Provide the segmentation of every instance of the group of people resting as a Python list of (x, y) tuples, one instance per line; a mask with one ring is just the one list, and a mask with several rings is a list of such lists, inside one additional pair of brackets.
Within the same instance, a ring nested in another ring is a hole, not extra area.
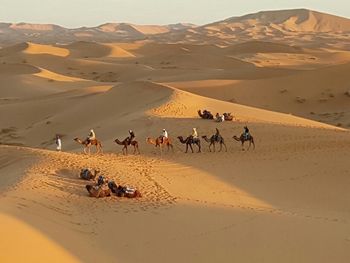
[(98, 176), (96, 181), (95, 178), (99, 171), (91, 171), (88, 169), (82, 169), (80, 174), (80, 178), (86, 180), (95, 180), (94, 184), (89, 184), (85, 186), (90, 196), (98, 198), (103, 197), (107, 197), (112, 195), (112, 193), (119, 197), (123, 197), (134, 198), (142, 196), (139, 190), (135, 188), (126, 186), (118, 185), (114, 180), (110, 180), (101, 175)]
[(232, 117), (231, 113), (226, 113), (226, 112), (221, 115), (218, 113), (215, 114), (215, 118), (211, 112), (205, 109), (204, 109), (202, 113), (201, 112), (199, 109), (198, 113), (201, 118), (208, 119), (213, 119), (218, 122), (231, 121), (233, 120), (233, 115)]
[(232, 117), (231, 113), (224, 113), (221, 115), (218, 113), (216, 113), (215, 117), (215, 121), (220, 122), (228, 121), (232, 121), (233, 119), (233, 115)]

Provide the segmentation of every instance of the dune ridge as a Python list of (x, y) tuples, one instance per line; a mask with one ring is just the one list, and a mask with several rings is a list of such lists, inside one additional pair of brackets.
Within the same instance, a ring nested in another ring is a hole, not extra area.
[[(350, 155), (349, 71), (350, 67), (348, 19), (302, 9), (294, 10), (268, 11), (232, 18), (202, 26), (179, 24), (160, 26), (142, 26), (124, 23), (109, 23), (91, 28), (67, 29), (53, 25), (43, 25), (0, 23), (0, 152), (0, 262), (32, 261), (67, 262), (339, 262), (348, 262), (350, 240), (348, 202), (350, 198), (348, 162)], [(92, 183), (79, 178), (80, 171), (85, 168), (99, 170), (101, 175), (121, 185), (137, 188), (142, 194), (142, 198), (130, 199), (113, 196), (100, 199), (90, 197), (85, 186)], [(93, 146), (90, 154), (83, 154), (83, 145), (76, 142), (75, 138), (85, 139), (93, 128), (104, 152), (96, 154)], [(200, 118), (197, 111), (206, 109), (215, 114), (232, 113), (233, 121), (218, 122)], [(132, 129), (141, 154), (134, 154), (132, 145), (126, 154), (115, 140), (124, 141), (130, 134)], [(167, 130), (173, 149), (154, 147), (146, 138), (158, 138), (163, 132)], [(193, 144), (193, 153), (178, 136), (189, 137), (194, 129), (198, 132), (201, 148)], [(248, 126), (255, 143), (250, 148), (238, 139)], [(224, 145), (210, 146), (206, 138), (212, 138), (219, 131)], [(62, 152), (56, 151), (56, 134), (62, 139)]]

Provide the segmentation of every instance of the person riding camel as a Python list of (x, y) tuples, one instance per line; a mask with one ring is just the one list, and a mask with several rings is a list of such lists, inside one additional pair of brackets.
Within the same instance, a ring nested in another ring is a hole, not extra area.
[(165, 138), (168, 139), (168, 132), (164, 129), (163, 128), (161, 135), (160, 134), (161, 143), (164, 143), (164, 140)]
[(250, 136), (250, 134), (249, 130), (247, 126), (244, 126), (244, 130), (243, 135), (246, 140), (248, 140)]
[(214, 136), (215, 136), (215, 141), (218, 141), (220, 136), (221, 136), (219, 131), (217, 127), (216, 129), (216, 132)]
[(197, 140), (198, 138), (198, 134), (196, 128), (193, 128), (192, 130), (192, 134), (190, 136), (193, 140)]
[(134, 130), (129, 130), (129, 134), (130, 136), (128, 138), (128, 144), (132, 144), (131, 143), (135, 137), (135, 135), (133, 131)]
[(96, 136), (94, 131), (95, 130), (91, 129), (89, 134), (87, 138), (88, 141), (90, 142), (94, 140), (96, 140)]

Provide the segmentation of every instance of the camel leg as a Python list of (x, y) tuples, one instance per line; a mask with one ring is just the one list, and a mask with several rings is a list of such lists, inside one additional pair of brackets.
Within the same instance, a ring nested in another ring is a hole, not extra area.
[(125, 148), (126, 155), (128, 155), (128, 149), (126, 145)]
[(185, 153), (189, 152), (188, 151), (188, 144), (186, 144), (186, 148)]
[(227, 148), (225, 143), (223, 143), (223, 144), (225, 148), (225, 152), (227, 152)]
[(198, 148), (198, 153), (202, 152), (201, 151), (201, 144), (199, 143), (197, 144)]
[(215, 143), (212, 143), (213, 147), (213, 152), (217, 152), (216, 151)]
[(189, 145), (192, 152), (193, 153), (194, 152), (193, 149), (192, 145), (190, 143)]
[(219, 152), (223, 151), (222, 150), (222, 143), (220, 141), (220, 147)]

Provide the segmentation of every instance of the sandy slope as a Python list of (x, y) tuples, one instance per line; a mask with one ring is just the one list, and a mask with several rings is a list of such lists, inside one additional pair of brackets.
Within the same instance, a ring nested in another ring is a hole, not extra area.
[[(204, 262), (238, 260), (244, 262), (278, 261), (291, 262), (330, 261), (345, 262), (349, 255), (347, 248), (350, 235), (348, 231), (349, 215), (346, 201), (349, 197), (347, 187), (349, 170), (342, 165), (349, 157), (349, 133), (303, 128), (276, 127), (272, 133), (270, 125), (256, 125), (253, 129), (259, 132), (257, 151), (240, 152), (238, 145), (229, 143), (229, 153), (209, 153), (185, 155), (180, 152), (169, 154), (160, 159), (150, 146), (142, 148), (143, 155), (138, 157), (109, 154), (89, 157), (67, 153), (59, 153), (21, 148), (0, 147), (1, 156), (20, 156), (24, 153), (32, 158), (40, 158), (40, 162), (28, 167), (25, 178), (5, 192), (1, 200), (2, 222), (8, 222), (9, 216), (17, 219), (10, 221), (14, 228), (20, 222), (26, 222), (25, 233), (33, 239), (40, 239), (39, 232), (46, 238), (35, 241), (57, 254), (66, 261), (75, 258), (85, 262), (93, 262), (97, 260), (129, 262), (163, 262), (165, 257), (169, 263), (187, 259)], [(122, 200), (114, 198), (98, 200), (87, 197), (84, 188), (84, 183), (77, 178), (79, 169), (86, 166), (101, 169), (105, 175), (117, 181), (138, 187), (145, 194), (141, 200)], [(31, 258), (37, 256), (36, 249), (24, 251), (26, 257)], [(23, 173), (23, 167), (9, 169), (12, 175)], [(5, 258), (9, 256), (8, 251), (1, 255)], [(11, 232), (14, 239), (17, 232)]]
[[(349, 170), (346, 164), (349, 158), (350, 133), (345, 129), (349, 119), (348, 72), (348, 52), (330, 47), (326, 49), (310, 49), (300, 46), (255, 41), (232, 46), (156, 43), (147, 40), (133, 43), (105, 43), (78, 42), (67, 45), (41, 45), (26, 43), (0, 49), (0, 223), (0, 262), (24, 261), (93, 262), (311, 262), (347, 262), (349, 256)], [(84, 187), (85, 183), (77, 178), (80, 169), (87, 167), (100, 169), (104, 175), (120, 183), (138, 187), (144, 195), (141, 199), (131, 200), (115, 198), (97, 199), (88, 197)], [(188, 136), (194, 126), (201, 135), (212, 135), (218, 127), (227, 144), (227, 152), (209, 152), (208, 144), (202, 140), (202, 153), (184, 153), (185, 146), (175, 138), (180, 135)], [(80, 146), (72, 140), (76, 137), (84, 138), (93, 127), (105, 150), (102, 155), (83, 156)], [(124, 139), (132, 128), (140, 145), (141, 155), (122, 156), (120, 147), (113, 142), (114, 138)], [(167, 129), (174, 143), (174, 153), (165, 151), (161, 154), (154, 146), (146, 144), (145, 137), (158, 137), (163, 128)], [(197, 109), (208, 109), (215, 113), (231, 112), (235, 118), (233, 122), (218, 123), (199, 119)], [(256, 142), (256, 150), (242, 151), (240, 144), (232, 139), (232, 135), (240, 135), (244, 125), (248, 125)], [(64, 153), (54, 152), (54, 137), (57, 133), (62, 136)], [(315, 28), (308, 15), (300, 27)], [(282, 18), (281, 23), (292, 28), (296, 21)], [(149, 34), (158, 29), (142, 27), (134, 30), (146, 30)], [(339, 122), (344, 128), (331, 126)]]
[(349, 77), (347, 73), (349, 69), (349, 63), (340, 65), (305, 71), (288, 76), (259, 80), (207, 80), (169, 83), (169, 85), (202, 95), (215, 98), (282, 112), (291, 113), (301, 116), (345, 127), (349, 127), (350, 122), (349, 113), (349, 98), (346, 94), (348, 89)]

